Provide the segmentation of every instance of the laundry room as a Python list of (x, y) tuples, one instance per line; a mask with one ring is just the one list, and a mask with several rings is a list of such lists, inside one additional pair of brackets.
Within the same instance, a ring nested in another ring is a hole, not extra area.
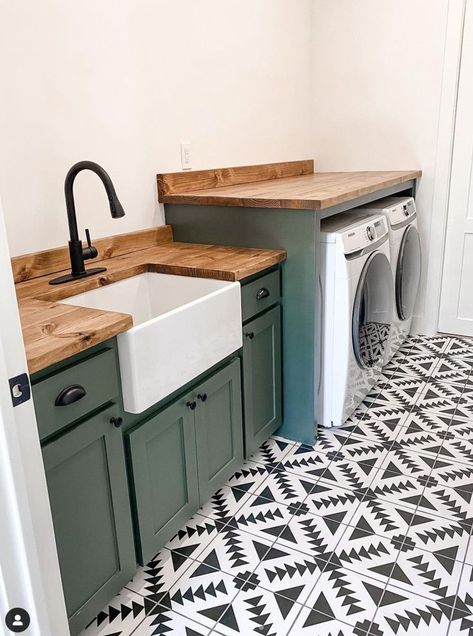
[(473, 636), (473, 257), (473, 0), (226, 0), (160, 0), (0, 2), (0, 439), (0, 634), (23, 633), (29, 636), (305, 636)]

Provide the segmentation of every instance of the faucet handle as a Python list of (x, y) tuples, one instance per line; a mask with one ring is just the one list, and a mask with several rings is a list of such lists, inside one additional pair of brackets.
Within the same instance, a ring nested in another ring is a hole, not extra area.
[(85, 229), (86, 238), (87, 242), (87, 248), (83, 248), (83, 257), (85, 260), (90, 259), (96, 258), (98, 256), (98, 252), (96, 248), (92, 245), (89, 229)]

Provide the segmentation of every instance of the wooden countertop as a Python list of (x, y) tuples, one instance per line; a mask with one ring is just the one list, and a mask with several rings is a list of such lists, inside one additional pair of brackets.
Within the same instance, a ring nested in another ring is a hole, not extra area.
[(419, 170), (395, 171), (320, 172), (314, 172), (314, 162), (310, 160), (210, 170), (162, 174), (157, 176), (159, 199), (162, 203), (242, 207), (323, 210), (396, 185), (419, 178), (423, 173)]
[(70, 283), (54, 286), (49, 286), (49, 280), (67, 267), (68, 257), (66, 247), (18, 257), (12, 259), (29, 372), (34, 373), (96, 344), (119, 334), (133, 326), (131, 315), (62, 304), (60, 300), (88, 290), (100, 287), (145, 272), (154, 272), (237, 281), (260, 272), (285, 260), (287, 254), (281, 250), (256, 249), (173, 242), (170, 225), (161, 228), (103, 239), (96, 242), (100, 258), (86, 263), (89, 268), (99, 264), (108, 267), (106, 272)]

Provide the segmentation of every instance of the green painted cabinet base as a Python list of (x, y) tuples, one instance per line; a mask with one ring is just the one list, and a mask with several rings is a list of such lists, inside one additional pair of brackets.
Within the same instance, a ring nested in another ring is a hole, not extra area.
[(64, 592), (71, 633), (76, 634), (88, 624), (100, 610), (132, 577), (136, 568), (135, 554), (123, 448), (122, 432), (109, 421), (120, 414), (119, 407), (112, 405), (91, 417), (69, 432), (43, 447), (43, 455)]
[(130, 460), (135, 526), (137, 536), (139, 562), (143, 564), (150, 560), (173, 535), (184, 525), (189, 518), (240, 466), (243, 460), (240, 370), (239, 358), (230, 363), (156, 414), (127, 433), (127, 448)]
[(249, 322), (243, 328), (243, 338), (244, 342), (242, 358), (243, 362), (244, 425), (245, 435), (245, 456), (249, 457), (273, 433), (278, 429), (282, 422), (281, 319), (281, 307), (277, 306)]

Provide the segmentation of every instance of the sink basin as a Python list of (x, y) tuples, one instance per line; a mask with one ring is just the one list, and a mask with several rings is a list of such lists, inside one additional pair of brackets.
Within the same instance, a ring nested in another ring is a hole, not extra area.
[(131, 413), (140, 413), (181, 387), (242, 346), (240, 283), (154, 273), (146, 273), (61, 300), (65, 304), (132, 314), (134, 327), (117, 336), (124, 404), (125, 410)]

